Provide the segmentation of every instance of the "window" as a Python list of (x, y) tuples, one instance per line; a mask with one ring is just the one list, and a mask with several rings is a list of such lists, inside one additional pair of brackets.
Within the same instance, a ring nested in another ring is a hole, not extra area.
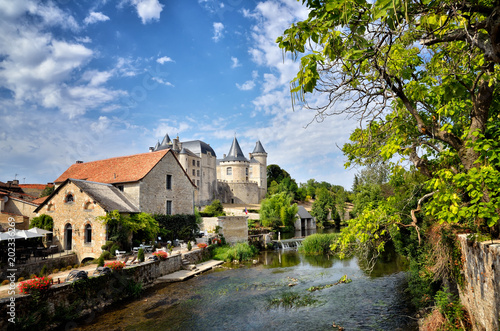
[(172, 188), (172, 175), (166, 175), (166, 189), (171, 190)]
[(124, 190), (124, 186), (122, 185), (117, 185), (117, 187), (119, 190), (119, 191), (123, 192)]
[(52, 203), (50, 203), (47, 207), (47, 211), (54, 211), (55, 209), (55, 205)]
[(84, 243), (91, 243), (92, 239), (92, 226), (89, 224), (88, 223), (85, 227), (85, 231), (84, 236), (85, 236)]
[(196, 161), (194, 160), (192, 160), (192, 165), (195, 166), (196, 166)]
[(66, 203), (70, 202), (74, 202), (74, 198), (72, 194), (70, 193), (66, 195), (65, 200)]
[(90, 210), (94, 209), (94, 206), (92, 202), (91, 201), (87, 201), (86, 203), (85, 201), (84, 208), (86, 210)]
[(200, 161), (197, 161), (197, 166), (200, 167)]
[(200, 174), (200, 170), (197, 170), (197, 175), (199, 178)]
[(166, 202), (166, 215), (172, 215), (172, 201), (168, 200)]
[(248, 168), (245, 168), (245, 172), (248, 177), (249, 168), (248, 170)]
[(231, 175), (232, 175), (232, 167), (227, 167), (227, 168), (226, 172), (228, 176)]
[(200, 183), (199, 179), (198, 181), (197, 179), (197, 185), (199, 188)]
[(192, 170), (192, 175), (195, 176), (195, 169)]

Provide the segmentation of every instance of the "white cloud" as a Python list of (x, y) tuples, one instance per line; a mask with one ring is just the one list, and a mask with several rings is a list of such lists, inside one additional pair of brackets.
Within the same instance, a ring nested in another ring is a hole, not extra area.
[(171, 58), (167, 56), (163, 56), (163, 57), (157, 59), (156, 62), (157, 62), (161, 64), (163, 64), (167, 62), (174, 62)]
[(102, 22), (106, 21), (110, 19), (109, 17), (99, 12), (92, 12), (84, 19), (84, 23), (88, 25), (91, 24), (97, 23), (98, 22)]
[(167, 81), (164, 81), (163, 79), (156, 77), (152, 77), (152, 81), (153, 80), (159, 83), (167, 86), (173, 87), (175, 86), (171, 83)]
[(138, 15), (141, 19), (143, 24), (153, 21), (158, 21), (160, 18), (160, 14), (163, 9), (163, 5), (157, 0), (132, 0), (132, 3), (136, 8)]
[(256, 82), (255, 81), (258, 77), (258, 71), (254, 70), (253, 72), (252, 70), (252, 80), (249, 80), (244, 83), (240, 85), (241, 84), (236, 83), (237, 88), (243, 91), (246, 91), (251, 90), (256, 86)]
[(75, 38), (76, 41), (80, 43), (91, 43), (92, 41), (92, 39), (90, 37), (86, 36), (84, 37), (79, 37)]
[(192, 128), (190, 124), (186, 122), (178, 122), (174, 120), (162, 119), (158, 125), (153, 131), (154, 137), (161, 141), (166, 134), (170, 134), (168, 135), (173, 139), (176, 135), (186, 131)]
[(224, 27), (223, 23), (219, 22), (214, 22), (213, 24), (214, 34), (212, 38), (215, 42), (217, 42), (223, 37), (223, 33)]
[(82, 76), (82, 79), (88, 81), (90, 86), (97, 86), (105, 83), (113, 76), (112, 72), (106, 71), (88, 70), (90, 71), (86, 71)]
[(231, 68), (233, 68), (233, 69), (241, 66), (241, 64), (239, 62), (238, 58), (234, 57), (231, 57), (231, 59), (232, 63)]

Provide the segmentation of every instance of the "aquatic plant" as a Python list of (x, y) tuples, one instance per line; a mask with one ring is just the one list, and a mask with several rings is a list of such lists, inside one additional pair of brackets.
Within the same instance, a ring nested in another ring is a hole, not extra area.
[(305, 295), (297, 293), (287, 292), (282, 292), (279, 297), (269, 299), (268, 304), (269, 308), (275, 307), (277, 308), (281, 307), (286, 308), (294, 308), (307, 306), (316, 303), (318, 300), (314, 298), (309, 295)]
[(224, 261), (229, 262), (236, 260), (239, 261), (247, 261), (252, 259), (258, 252), (257, 248), (246, 243), (238, 243), (233, 246), (224, 246), (216, 247), (213, 251), (213, 258)]
[(298, 251), (307, 254), (326, 254), (331, 252), (330, 246), (337, 240), (340, 235), (339, 233), (318, 234), (318, 233), (306, 237), (303, 241), (301, 246)]

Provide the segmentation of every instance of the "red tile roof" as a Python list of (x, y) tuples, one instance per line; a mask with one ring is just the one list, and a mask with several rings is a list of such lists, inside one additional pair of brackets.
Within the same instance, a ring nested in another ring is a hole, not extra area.
[(31, 202), (35, 204), (39, 205), (45, 201), (49, 196), (44, 196), (46, 197), (42, 197), (32, 201)]
[(54, 186), (54, 185), (50, 183), (48, 184), (19, 184), (18, 186), (22, 188), (27, 188), (43, 190), (48, 186), (50, 187)]
[(76, 163), (70, 166), (60, 177), (55, 180), (55, 183), (61, 183), (70, 178), (79, 179), (83, 180), (110, 184), (117, 183), (131, 182), (138, 181), (145, 177), (153, 168), (171, 149), (161, 150), (162, 151), (144, 153), (89, 162), (81, 163)]

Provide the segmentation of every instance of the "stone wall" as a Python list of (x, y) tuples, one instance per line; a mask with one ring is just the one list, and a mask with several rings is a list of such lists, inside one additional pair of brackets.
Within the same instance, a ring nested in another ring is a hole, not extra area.
[(200, 262), (207, 252), (199, 250), (186, 253), (187, 254), (170, 256), (166, 261), (150, 261), (128, 267), (119, 272), (113, 272), (112, 274), (91, 278), (87, 284), (80, 287), (68, 283), (53, 285), (41, 302), (37, 304), (30, 295), (15, 295), (13, 300), (9, 297), (0, 299), (0, 330), (7, 330), (9, 326), (13, 328), (12, 324), (8, 322), (10, 308), (8, 304), (15, 302), (14, 312), (17, 319), (16, 329), (26, 328), (31, 329), (44, 329), (43, 324), (29, 325), (20, 325), (20, 319), (30, 322), (28, 317), (36, 315), (35, 310), (43, 313), (42, 322), (49, 323), (51, 320), (60, 324), (59, 329), (72, 329), (84, 323), (79, 318), (86, 316), (85, 322), (90, 322), (97, 317), (95, 313), (116, 302), (133, 295), (134, 285), (141, 283), (143, 289), (154, 285), (157, 278), (170, 273), (180, 270), (182, 266), (182, 256), (193, 263)]
[(39, 206), (37, 205), (27, 201), (17, 200), (18, 199), (9, 198), (9, 199), (4, 205), (4, 207), (2, 211), (6, 213), (10, 213), (18, 215), (22, 215), (31, 218), (35, 217), (34, 210)]
[[(21, 277), (28, 278), (33, 274), (38, 274), (46, 264), (48, 272), (52, 272), (52, 270), (61, 268), (70, 265), (72, 266), (79, 263), (77, 255), (72, 253), (73, 254), (62, 255), (58, 257), (42, 260), (33, 263), (21, 264), (17, 264), (15, 268), (16, 270), (15, 274), (17, 278)], [(0, 279), (2, 282), (11, 273), (6, 270), (10, 269), (6, 266), (0, 270)]]
[(250, 204), (258, 204), (260, 201), (261, 191), (257, 183), (248, 181), (244, 182), (226, 181), (218, 181), (218, 198), (222, 203), (243, 204), (247, 203)]
[[(53, 244), (58, 246), (60, 250), (71, 250), (76, 253), (79, 262), (86, 258), (95, 258), (99, 257), (102, 251), (101, 247), (106, 243), (106, 227), (101, 220), (95, 219), (99, 216), (106, 216), (105, 210), (98, 204), (92, 198), (71, 182), (68, 182), (39, 212), (39, 214), (47, 214), (53, 218), (54, 225), (53, 232)], [(91, 227), (91, 235), (90, 242), (86, 241), (85, 228), (88, 223)], [(67, 194), (73, 195), (73, 201), (65, 202)]]
[(8, 230), (11, 226), (9, 225), (10, 219), (10, 218), (14, 218), (15, 222), (15, 228), (19, 230), (25, 230), (29, 229), (29, 217), (25, 216), (9, 214), (5, 213), (0, 213), (0, 226), (4, 231)]
[(218, 222), (222, 229), (221, 231), (225, 238), (228, 243), (233, 244), (239, 242), (248, 242), (248, 217), (244, 216), (224, 216), (219, 218)]
[[(192, 184), (174, 155), (169, 151), (163, 158), (143, 179), (141, 183), (140, 194), (140, 211), (154, 214), (166, 214), (166, 201), (172, 201), (172, 214), (193, 214), (194, 198), (194, 192), (195, 188)], [(172, 189), (166, 189), (166, 175), (172, 175)]]
[(461, 301), (469, 313), (473, 322), (474, 330), (500, 330), (500, 241), (493, 242), (475, 242), (468, 240), (466, 235), (458, 235), (461, 247), (463, 256), (465, 260), (463, 269), (465, 278), (465, 284), (463, 289), (459, 289)]

